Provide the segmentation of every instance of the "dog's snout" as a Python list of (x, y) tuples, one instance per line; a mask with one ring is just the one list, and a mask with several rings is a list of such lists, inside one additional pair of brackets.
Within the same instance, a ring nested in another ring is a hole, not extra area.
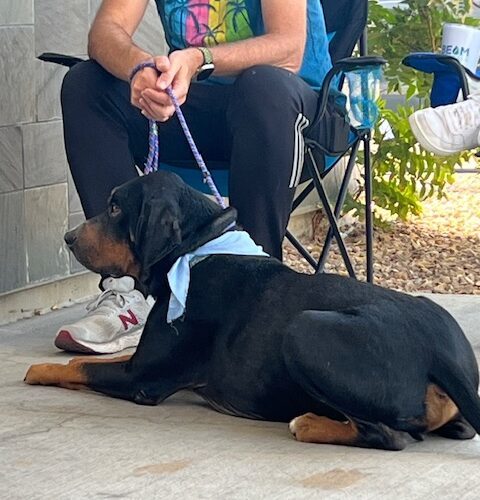
[(75, 229), (74, 230), (68, 231), (64, 236), (64, 240), (68, 246), (72, 246), (75, 242), (77, 238), (77, 233)]

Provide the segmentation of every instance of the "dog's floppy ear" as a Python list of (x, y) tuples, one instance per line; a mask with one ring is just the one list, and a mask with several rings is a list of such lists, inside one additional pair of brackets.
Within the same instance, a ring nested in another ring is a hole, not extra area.
[(132, 217), (129, 221), (129, 234), (136, 254), (139, 259), (141, 265), (143, 277), (148, 277), (152, 266), (154, 265), (179, 246), (182, 241), (182, 237), (180, 225), (180, 212), (177, 201), (173, 197), (167, 196), (163, 193), (163, 197), (158, 194), (144, 195), (140, 211), (138, 217)]

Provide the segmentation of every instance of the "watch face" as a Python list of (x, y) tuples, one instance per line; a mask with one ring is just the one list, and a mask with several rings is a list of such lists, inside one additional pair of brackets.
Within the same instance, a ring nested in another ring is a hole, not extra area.
[(209, 63), (211, 64), (205, 64), (201, 66), (198, 73), (197, 72), (196, 80), (199, 81), (206, 80), (213, 72), (215, 68), (213, 63)]

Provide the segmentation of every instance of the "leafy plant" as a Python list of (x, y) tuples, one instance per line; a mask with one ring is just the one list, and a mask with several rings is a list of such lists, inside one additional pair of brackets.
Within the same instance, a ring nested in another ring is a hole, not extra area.
[[(400, 61), (410, 52), (421, 51), (439, 52), (443, 24), (447, 22), (458, 22), (477, 25), (479, 21), (468, 16), (471, 6), (471, 0), (450, 1), (438, 0), (405, 0), (397, 7), (387, 9), (374, 0), (370, 0), (369, 37), (369, 53), (385, 57), (389, 61), (384, 74), (389, 91), (404, 95), (406, 103), (395, 110), (387, 109), (384, 101), (380, 102), (380, 120), (374, 132), (374, 145), (372, 159), (375, 211), (377, 220), (384, 221), (397, 217), (407, 219), (409, 215), (421, 215), (423, 201), (433, 196), (445, 197), (445, 186), (454, 182), (454, 170), (470, 157), (471, 153), (465, 152), (445, 158), (439, 158), (421, 148), (414, 137), (409, 126), (408, 117), (415, 110), (410, 100), (415, 96), (420, 107), (428, 106), (432, 81), (430, 76), (403, 66)], [(394, 138), (389, 140), (393, 130)], [(357, 206), (358, 201), (352, 205)]]
[(385, 210), (387, 214), (394, 214), (404, 220), (410, 215), (420, 215), (422, 211), (421, 202), (433, 196), (440, 198), (444, 197), (444, 187), (454, 182), (454, 171), (459, 162), (466, 159), (467, 153), (443, 158), (439, 158), (421, 148), (412, 133), (407, 117), (414, 112), (414, 108), (410, 106), (401, 106), (395, 111), (385, 108), (385, 102), (380, 102), (382, 118), (388, 122), (394, 132), (395, 137), (392, 141), (387, 139), (387, 133), (377, 130), (376, 138), (377, 148), (372, 158), (372, 168), (374, 172), (373, 182), (376, 204)]
[(448, 23), (458, 23), (470, 25), (478, 25), (479, 21), (469, 16), (472, 4), (470, 0), (447, 1), (443, 0), (404, 0), (396, 7), (388, 9), (379, 4), (377, 0), (369, 0), (369, 53), (383, 56), (388, 62), (385, 72), (389, 92), (395, 92), (406, 93), (407, 99), (415, 96), (426, 101), (421, 104), (427, 105), (432, 81), (430, 75), (416, 71), (401, 64), (402, 59), (411, 52), (440, 52), (443, 24)]

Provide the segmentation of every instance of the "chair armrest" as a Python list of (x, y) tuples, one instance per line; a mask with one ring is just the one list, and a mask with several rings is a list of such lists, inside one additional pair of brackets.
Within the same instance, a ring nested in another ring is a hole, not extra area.
[(477, 75), (476, 75), (467, 68), (462, 65), (458, 59), (450, 55), (427, 52), (415, 52), (409, 54), (402, 60), (402, 64), (417, 70), (427, 73), (433, 73), (441, 71), (452, 71), (461, 74), (467, 74), (472, 78), (478, 79)]
[(352, 71), (358, 69), (363, 69), (369, 66), (374, 66), (379, 67), (384, 65), (388, 62), (385, 59), (379, 56), (362, 56), (360, 57), (354, 57), (344, 58), (339, 60), (333, 65), (332, 69), (335, 73)]
[(479, 81), (479, 77), (466, 68), (454, 57), (449, 55), (426, 52), (418, 52), (409, 54), (401, 62), (406, 66), (425, 73), (437, 75), (451, 75), (452, 78), (457, 78), (459, 87), (462, 91), (463, 99), (467, 98), (469, 94), (469, 86), (468, 77), (475, 81)]
[(317, 109), (316, 121), (320, 120), (323, 116), (325, 112), (328, 100), (328, 97), (332, 80), (338, 75), (357, 70), (365, 69), (369, 67), (378, 68), (386, 64), (387, 62), (384, 58), (377, 56), (363, 56), (359, 57), (352, 57), (341, 59), (335, 63), (326, 75), (319, 93), (319, 103)]
[(48, 53), (43, 53), (37, 57), (42, 61), (49, 62), (65, 66), (70, 68), (80, 62), (84, 62), (84, 59), (73, 56), (62, 54), (46, 52)]

